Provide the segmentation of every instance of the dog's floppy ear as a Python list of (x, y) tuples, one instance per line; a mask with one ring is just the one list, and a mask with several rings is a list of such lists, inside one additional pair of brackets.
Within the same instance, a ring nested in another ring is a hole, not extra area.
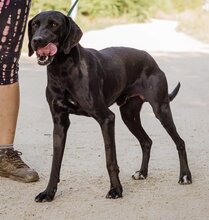
[(33, 55), (34, 51), (31, 45), (32, 35), (32, 28), (31, 24), (32, 22), (32, 18), (28, 23), (28, 41), (29, 39), (28, 46), (28, 55), (31, 56)]
[(66, 32), (66, 36), (63, 43), (63, 50), (65, 54), (68, 54), (71, 50), (71, 49), (77, 45), (81, 38), (83, 34), (81, 30), (78, 26), (72, 19), (72, 18), (66, 16), (66, 28), (67, 28)]

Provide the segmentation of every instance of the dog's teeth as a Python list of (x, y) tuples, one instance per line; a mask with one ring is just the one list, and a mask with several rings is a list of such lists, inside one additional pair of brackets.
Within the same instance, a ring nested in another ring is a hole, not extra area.
[(49, 56), (40, 56), (38, 57), (37, 57), (39, 64), (45, 65), (48, 60), (49, 60)]

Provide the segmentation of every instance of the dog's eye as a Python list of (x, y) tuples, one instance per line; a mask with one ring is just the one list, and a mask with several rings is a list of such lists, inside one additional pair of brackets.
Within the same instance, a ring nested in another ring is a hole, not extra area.
[(57, 23), (53, 22), (51, 22), (50, 26), (51, 24), (51, 27), (57, 27)]
[(37, 22), (33, 22), (32, 25), (33, 28), (35, 29), (39, 27), (39, 23)]

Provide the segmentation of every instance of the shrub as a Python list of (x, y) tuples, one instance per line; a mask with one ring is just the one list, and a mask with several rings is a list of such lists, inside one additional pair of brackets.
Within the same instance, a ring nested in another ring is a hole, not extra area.
[(128, 16), (139, 18), (140, 20), (145, 18), (148, 17), (149, 6), (151, 5), (152, 1), (142, 0), (131, 0), (133, 1), (127, 0), (108, 0), (104, 1), (96, 0), (84, 0), (86, 1), (81, 1), (79, 7), (79, 11), (81, 15), (91, 17), (89, 18), (94, 18), (98, 16), (100, 17), (104, 16), (113, 17), (119, 17), (125, 14), (126, 15), (130, 15)]
[(62, 0), (33, 0), (32, 3), (32, 5), (30, 15), (33, 16), (38, 13), (42, 11), (51, 10), (57, 10), (63, 12), (65, 14), (66, 14), (70, 7), (70, 1)]
[[(126, 15), (133, 17), (139, 18), (141, 20), (149, 16), (149, 13), (148, 13), (150, 5), (152, 4), (153, 0), (148, 1), (146, 0), (107, 0), (103, 1), (99, 0), (80, 0), (78, 5), (79, 9), (79, 14), (90, 18), (101, 17), (105, 16), (112, 17), (119, 17), (125, 14)], [(34, 0), (32, 1), (31, 16), (35, 15), (35, 14), (45, 10), (57, 10), (61, 11), (66, 14), (69, 11), (70, 7), (70, 1), (62, 0), (57, 1), (57, 0)]]
[[(106, 1), (98, 0), (79, 0), (78, 6), (79, 8), (79, 15), (81, 15), (89, 18), (102, 17), (112, 17), (116, 18), (120, 17), (124, 15), (135, 18), (138, 20), (142, 20), (148, 17), (153, 13), (159, 10), (167, 12), (171, 11), (175, 11), (177, 12), (185, 10), (187, 8), (195, 8), (203, 4), (203, 0), (143, 0), (104, 0)], [(33, 0), (32, 3), (31, 14), (32, 16), (37, 13), (41, 11), (48, 10), (58, 10), (66, 14), (70, 10), (71, 1), (63, 0)]]

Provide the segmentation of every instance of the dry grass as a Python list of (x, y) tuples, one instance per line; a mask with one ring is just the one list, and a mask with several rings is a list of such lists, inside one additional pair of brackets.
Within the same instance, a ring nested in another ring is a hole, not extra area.
[(177, 18), (179, 21), (179, 30), (192, 36), (204, 42), (209, 43), (209, 23), (208, 25), (209, 19), (209, 12), (206, 12), (200, 9), (194, 11), (188, 10), (178, 15)]
[(191, 10), (185, 10), (184, 12), (178, 13), (174, 11), (169, 12), (171, 13), (160, 11), (160, 10), (154, 13), (154, 17), (156, 18), (163, 19), (167, 19), (176, 20), (180, 23), (179, 24), (178, 30), (187, 34), (203, 42), (208, 43), (209, 43), (209, 23), (208, 25), (209, 19), (209, 12), (203, 11), (200, 7), (199, 9)]

